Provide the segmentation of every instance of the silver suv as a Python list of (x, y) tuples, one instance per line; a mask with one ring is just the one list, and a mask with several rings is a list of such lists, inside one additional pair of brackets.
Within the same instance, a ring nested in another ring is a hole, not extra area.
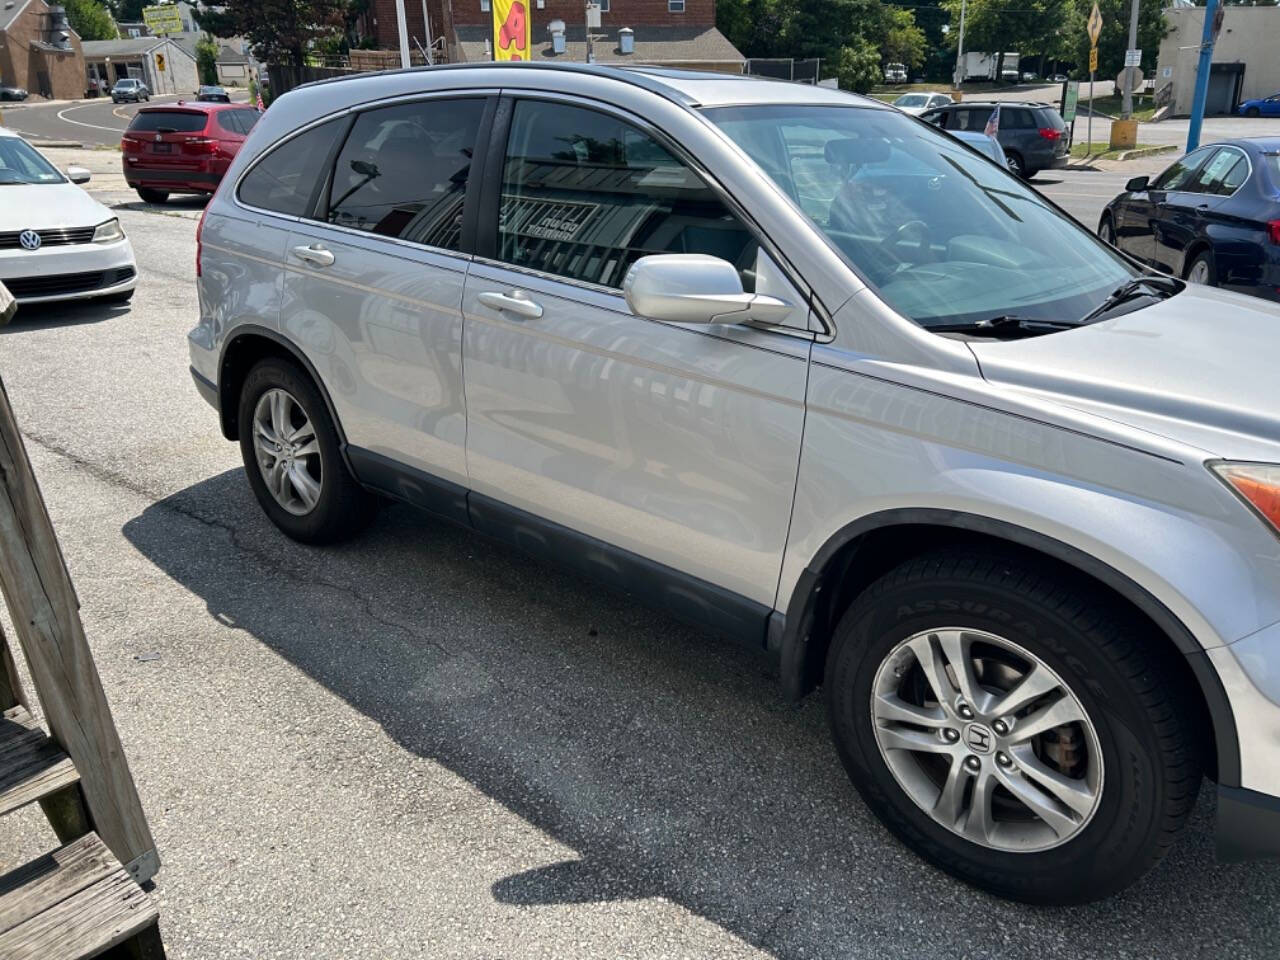
[(1275, 367), (1280, 307), (1145, 272), (1014, 177), (944, 133), (876, 102), (812, 86), (677, 71), (484, 64), (369, 75), (305, 86), (281, 98), (258, 123), (206, 211), (198, 235), (200, 322), (189, 335), (193, 379), (242, 451), (249, 482), (267, 515), (291, 538), (316, 543), (352, 534), (386, 495), (555, 559), (773, 656), (789, 699), (823, 688), (840, 757), (866, 802), (906, 844), (959, 877), (1003, 896), (1047, 904), (1104, 897), (1131, 883), (1162, 856), (1186, 821), (1204, 774), (1217, 781), (1219, 853), (1227, 859), (1280, 854), (1280, 423)]

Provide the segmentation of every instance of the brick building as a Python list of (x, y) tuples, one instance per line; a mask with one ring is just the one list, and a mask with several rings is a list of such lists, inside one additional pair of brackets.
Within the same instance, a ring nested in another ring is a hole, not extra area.
[(61, 6), (50, 7), (46, 0), (5, 0), (0, 16), (0, 81), (25, 88), (32, 94), (55, 99), (71, 99), (83, 97), (86, 91), (87, 79), (80, 38), (66, 23)]
[[(594, 59), (603, 63), (660, 63), (741, 73), (744, 57), (715, 26), (715, 0), (601, 0), (601, 28), (592, 30)], [(533, 61), (586, 60), (585, 0), (529, 0)], [(487, 43), (492, 36), (490, 0), (426, 0), (433, 38), (442, 38), (451, 61), (482, 61), (490, 58)], [(398, 48), (396, 0), (373, 0), (374, 25), (379, 44), (388, 49)], [(405, 0), (406, 18), (412, 49), (424, 42), (423, 0)], [(564, 52), (557, 52), (547, 26), (558, 19), (565, 24)], [(623, 30), (632, 31), (625, 43)]]

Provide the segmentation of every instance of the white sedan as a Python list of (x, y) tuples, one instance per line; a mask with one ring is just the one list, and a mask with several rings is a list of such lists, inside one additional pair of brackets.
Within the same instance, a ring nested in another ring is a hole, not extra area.
[(76, 185), (89, 180), (89, 170), (71, 166), (65, 175), (20, 136), (0, 127), (0, 279), (19, 303), (98, 298), (115, 302), (125, 302), (134, 294), (137, 272), (133, 249), (114, 214)]
[(951, 103), (953, 98), (948, 95), (940, 93), (915, 92), (903, 94), (893, 101), (893, 106), (908, 114), (918, 116), (928, 110), (947, 105)]

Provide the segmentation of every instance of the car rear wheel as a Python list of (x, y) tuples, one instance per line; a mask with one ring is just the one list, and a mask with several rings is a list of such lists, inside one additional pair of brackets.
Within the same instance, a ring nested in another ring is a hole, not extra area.
[(1010, 172), (1023, 179), (1030, 179), (1029, 175), (1026, 173), (1023, 158), (1015, 151), (1006, 151), (1006, 164)]
[(1246, 109), (1246, 116), (1255, 118), (1260, 116), (1260, 112), (1259, 108), (1255, 107), (1251, 107)]
[(958, 549), (913, 559), (883, 577), (857, 599), (838, 625), (829, 653), (824, 684), (838, 753), (865, 801), (893, 832), (916, 852), (961, 879), (1001, 896), (1041, 904), (1076, 904), (1108, 896), (1136, 880), (1162, 856), (1189, 815), (1199, 786), (1198, 741), (1190, 721), (1196, 711), (1185, 686), (1138, 621), (1125, 610), (1037, 557)]
[(1216, 270), (1213, 256), (1210, 251), (1201, 251), (1191, 262), (1186, 271), (1185, 277), (1189, 282), (1211, 286), (1216, 284)]
[(1098, 229), (1098, 236), (1104, 242), (1114, 246), (1115, 244), (1115, 232), (1112, 217), (1108, 214), (1104, 214), (1100, 221)]
[(136, 191), (141, 199), (145, 202), (158, 205), (166, 202), (169, 196), (169, 192), (146, 188), (138, 188)]
[(349, 473), (341, 454), (338, 434), (320, 392), (301, 367), (287, 360), (272, 358), (258, 363), (246, 377), (239, 400), (238, 423), (242, 457), (250, 484), (266, 515), (289, 537), (307, 543), (327, 543), (347, 538), (362, 528), (372, 514), (374, 500)]

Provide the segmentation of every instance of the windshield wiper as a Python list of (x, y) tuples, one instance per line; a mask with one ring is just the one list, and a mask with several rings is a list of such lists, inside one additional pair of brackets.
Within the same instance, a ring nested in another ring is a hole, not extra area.
[(1000, 315), (995, 317), (963, 323), (928, 325), (930, 332), (950, 332), (967, 333), (981, 336), (1010, 337), (1033, 336), (1046, 333), (1074, 328), (1080, 325), (1078, 322), (1030, 318), (1013, 315)]
[(1182, 288), (1180, 283), (1172, 278), (1157, 276), (1141, 276), (1132, 279), (1114, 290), (1096, 307), (1079, 320), (1080, 325), (1100, 320), (1114, 308), (1142, 296), (1150, 296), (1162, 299), (1180, 292)]

